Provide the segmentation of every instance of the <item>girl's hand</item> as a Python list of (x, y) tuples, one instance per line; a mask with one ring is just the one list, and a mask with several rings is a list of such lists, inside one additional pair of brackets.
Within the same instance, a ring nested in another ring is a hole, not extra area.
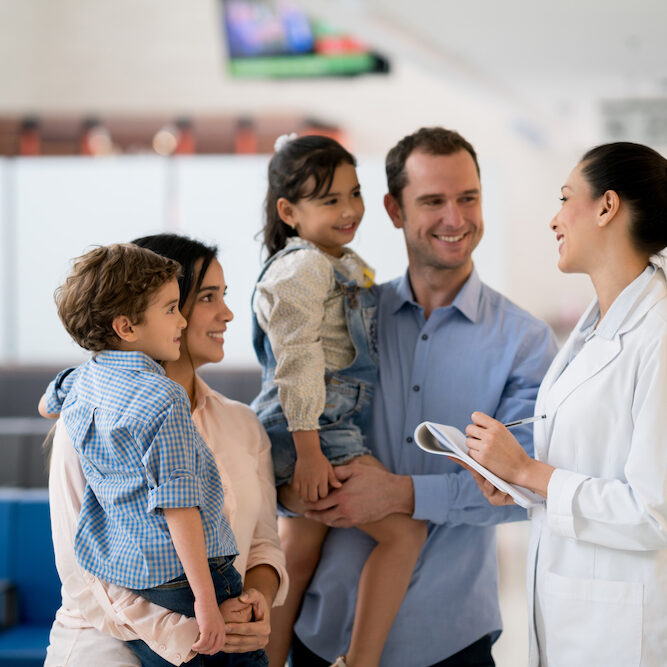
[(320, 450), (301, 452), (297, 457), (292, 483), (294, 489), (304, 502), (314, 502), (321, 498), (325, 498), (329, 492), (329, 486), (337, 488), (341, 486), (334, 472), (332, 465)]
[(194, 605), (195, 617), (198, 624), (200, 633), (198, 639), (192, 646), (192, 650), (202, 654), (211, 655), (222, 651), (225, 641), (225, 624), (221, 612), (213, 595), (210, 600), (201, 601), (196, 599)]
[[(235, 603), (228, 606), (231, 611), (237, 605), (241, 605), (249, 610), (249, 616), (247, 621), (232, 621), (224, 614), (227, 620), (225, 645), (222, 650), (228, 653), (239, 653), (258, 650), (263, 648), (267, 645), (271, 629), (270, 624), (270, 611), (266, 600), (260, 591), (250, 588), (235, 599), (226, 601), (221, 605), (221, 609), (229, 603)], [(236, 613), (230, 614), (233, 618)]]
[(469, 455), (480, 464), (501, 478), (511, 483), (522, 484), (522, 474), (530, 465), (533, 461), (505, 426), (498, 421), (481, 412), (473, 412), (472, 417), (473, 424), (466, 426), (466, 443), (469, 448)]

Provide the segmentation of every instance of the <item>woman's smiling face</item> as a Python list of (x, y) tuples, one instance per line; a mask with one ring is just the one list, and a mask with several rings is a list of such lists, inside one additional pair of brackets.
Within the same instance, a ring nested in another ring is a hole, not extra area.
[[(224, 355), (224, 334), (228, 324), (233, 318), (233, 314), (224, 301), (226, 286), (223, 270), (218, 260), (214, 258), (209, 265), (197, 291), (189, 296), (183, 309), (188, 321), (187, 329), (183, 332), (181, 354), (189, 355), (194, 368), (209, 363), (216, 363), (222, 360)], [(199, 260), (195, 266), (195, 275), (201, 270), (203, 260)]]
[(582, 165), (578, 164), (572, 171), (565, 184), (561, 189), (561, 208), (551, 222), (550, 227), (556, 234), (557, 241), (559, 245), (559, 255), (558, 266), (560, 270), (567, 273), (574, 272), (588, 273), (588, 269), (599, 243), (597, 217), (601, 207), (600, 198), (593, 198), (590, 186), (582, 172)]

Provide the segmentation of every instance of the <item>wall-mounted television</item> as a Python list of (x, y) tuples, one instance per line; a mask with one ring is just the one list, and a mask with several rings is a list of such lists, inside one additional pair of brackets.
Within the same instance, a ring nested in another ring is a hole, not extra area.
[(288, 0), (222, 0), (223, 27), (226, 38), (230, 75), (238, 77), (281, 77), (290, 78), (332, 76), (348, 76), (374, 72), (386, 73), (390, 70), (387, 59), (367, 47), (362, 41), (324, 22), (315, 20), (306, 14), (300, 6)]

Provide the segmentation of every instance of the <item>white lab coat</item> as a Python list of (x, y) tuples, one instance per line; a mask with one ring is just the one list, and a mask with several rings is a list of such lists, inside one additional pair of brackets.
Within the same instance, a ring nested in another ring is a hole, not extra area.
[[(596, 334), (564, 370), (574, 341), (571, 336), (546, 374), (536, 402), (536, 414), (547, 414), (546, 420), (535, 424), (535, 457), (557, 467), (549, 483), (546, 503), (531, 511), (532, 529), (528, 560), (528, 583), (531, 667), (612, 667), (667, 666), (667, 285), (663, 271), (658, 268), (610, 340)], [(584, 322), (597, 303), (593, 303), (579, 323)]]

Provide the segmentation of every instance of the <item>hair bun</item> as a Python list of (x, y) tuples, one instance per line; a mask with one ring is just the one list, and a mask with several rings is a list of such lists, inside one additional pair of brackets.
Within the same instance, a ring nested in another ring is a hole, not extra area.
[(295, 132), (288, 134), (283, 134), (279, 136), (276, 140), (274, 144), (274, 151), (279, 152), (285, 145), (294, 140), (298, 138), (298, 134)]

